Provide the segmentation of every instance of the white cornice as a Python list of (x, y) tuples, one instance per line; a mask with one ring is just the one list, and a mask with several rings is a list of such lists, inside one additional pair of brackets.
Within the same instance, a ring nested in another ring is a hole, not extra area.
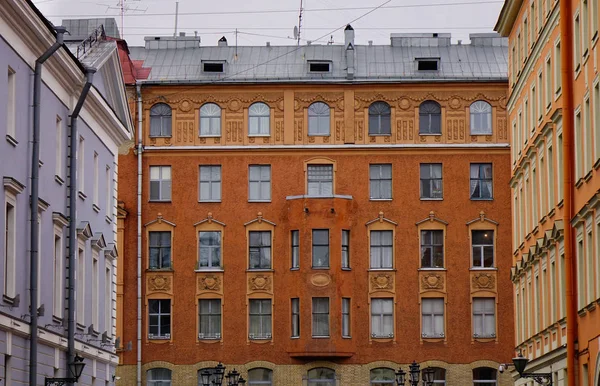
[(497, 22), (494, 28), (494, 30), (498, 32), (505, 37), (509, 35), (520, 10), (523, 0), (506, 0), (501, 11)]

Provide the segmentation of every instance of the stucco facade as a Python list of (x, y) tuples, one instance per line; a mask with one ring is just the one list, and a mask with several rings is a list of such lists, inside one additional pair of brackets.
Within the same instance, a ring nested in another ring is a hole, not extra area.
[[(32, 100), (33, 68), (36, 58), (53, 43), (54, 37), (48, 23), (29, 2), (16, 0), (0, 4), (0, 67), (4, 74), (0, 79), (0, 117), (2, 132), (0, 174), (3, 178), (3, 203), (0, 213), (3, 230), (0, 247), (3, 252), (0, 267), (2, 298), (0, 305), (0, 359), (2, 379), (6, 385), (29, 385), (30, 289), (30, 225)], [(99, 89), (105, 90), (104, 80), (99, 76), (83, 109), (78, 127), (80, 141), (78, 185), (77, 228), (80, 257), (85, 258), (82, 287), (85, 292), (77, 294), (84, 308), (78, 307), (75, 350), (85, 358), (86, 365), (80, 384), (110, 384), (118, 361), (114, 351), (116, 288), (116, 202), (117, 148), (128, 136), (129, 120), (122, 123), (109, 105)], [(39, 190), (40, 204), (34, 219), (39, 221), (39, 246), (38, 349), (37, 384), (43, 384), (45, 377), (67, 377), (66, 338), (68, 267), (69, 181), (69, 151), (70, 115), (84, 83), (82, 66), (65, 48), (61, 48), (46, 64), (42, 76)]]

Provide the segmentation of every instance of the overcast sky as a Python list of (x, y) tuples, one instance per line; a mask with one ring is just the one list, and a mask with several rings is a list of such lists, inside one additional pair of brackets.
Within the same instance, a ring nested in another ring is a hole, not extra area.
[[(308, 40), (325, 43), (333, 37), (334, 43), (343, 43), (343, 29), (333, 31), (355, 19), (361, 18), (352, 23), (356, 33), (356, 44), (366, 44), (370, 39), (375, 44), (389, 44), (390, 33), (398, 32), (409, 33), (428, 32), (451, 33), (454, 41), (460, 39), (467, 42), (469, 33), (492, 32), (503, 2), (499, 0), (388, 0), (327, 0), (303, 0), (304, 9), (301, 33), (303, 45)], [(201, 37), (203, 45), (215, 45), (221, 36), (226, 36), (230, 45), (234, 44), (236, 27), (239, 45), (263, 45), (268, 41), (275, 45), (295, 45), (292, 28), (298, 24), (300, 0), (179, 0), (178, 31), (193, 35), (196, 30)], [(57, 26), (63, 18), (107, 17), (114, 16), (128, 44), (134, 46), (143, 45), (143, 36), (173, 36), (175, 22), (176, 0), (125, 0), (124, 28), (121, 29), (119, 0), (34, 0), (35, 5)], [(385, 3), (384, 6), (368, 14), (373, 9)]]

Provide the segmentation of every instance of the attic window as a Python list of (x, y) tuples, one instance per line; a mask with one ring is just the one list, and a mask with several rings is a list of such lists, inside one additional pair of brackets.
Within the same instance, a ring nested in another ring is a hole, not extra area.
[(439, 68), (439, 59), (435, 58), (423, 58), (419, 59), (420, 58), (416, 59), (418, 64), (418, 71), (437, 71)]
[(224, 62), (203, 62), (203, 72), (216, 73), (223, 73), (224, 71)]
[(324, 61), (320, 61), (318, 62), (309, 62), (309, 72), (314, 73), (323, 73), (330, 72), (331, 70), (331, 62)]

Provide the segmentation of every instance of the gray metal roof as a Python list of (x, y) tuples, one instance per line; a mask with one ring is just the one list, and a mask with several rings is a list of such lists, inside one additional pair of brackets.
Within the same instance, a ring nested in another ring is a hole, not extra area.
[[(348, 41), (343, 45), (268, 46), (201, 46), (198, 37), (174, 37), (146, 38), (146, 47), (130, 47), (130, 55), (133, 60), (143, 60), (143, 67), (152, 69), (147, 82), (231, 83), (298, 82), (340, 83), (363, 82), (470, 81), (507, 81), (508, 52), (506, 39), (493, 34), (470, 34), (471, 44), (450, 44), (450, 34), (391, 34), (391, 45), (354, 45), (354, 59), (348, 56)], [(435, 71), (418, 71), (416, 58), (439, 58), (439, 69)], [(329, 73), (309, 73), (309, 61), (331, 61)], [(203, 72), (202, 61), (224, 61), (224, 73)], [(348, 64), (354, 62), (354, 77), (348, 76)], [(350, 44), (354, 40), (352, 34)]]

